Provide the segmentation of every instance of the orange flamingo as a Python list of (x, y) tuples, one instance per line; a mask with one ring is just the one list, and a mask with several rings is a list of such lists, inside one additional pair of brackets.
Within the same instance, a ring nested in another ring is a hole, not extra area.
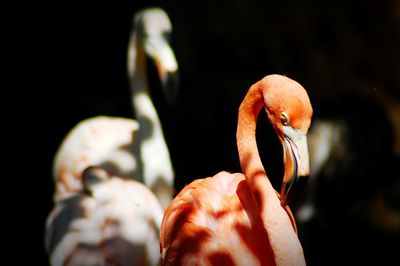
[[(164, 215), (160, 235), (160, 244), (162, 265), (305, 265), (303, 250), (298, 238), (294, 219), (286, 201), (293, 193), (293, 188), (298, 179), (309, 174), (309, 162), (306, 135), (311, 122), (312, 108), (306, 92), (300, 84), (286, 77), (278, 75), (270, 75), (251, 86), (239, 109), (237, 132), (237, 143), (242, 173), (221, 172), (212, 177), (195, 180), (181, 191), (170, 204)], [(259, 156), (255, 136), (257, 116), (262, 108), (266, 110), (269, 120), (272, 124), (284, 149), (285, 172), (280, 196), (273, 188), (266, 174)]]

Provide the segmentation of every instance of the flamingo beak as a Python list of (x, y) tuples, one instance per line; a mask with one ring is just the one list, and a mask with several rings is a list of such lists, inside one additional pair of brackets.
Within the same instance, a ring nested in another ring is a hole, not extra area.
[(307, 137), (306, 133), (304, 133), (288, 125), (283, 127), (284, 141), (283, 140), (284, 155), (284, 159), (285, 171), (282, 185), (281, 196), (281, 204), (286, 205), (288, 200), (291, 200), (295, 191), (298, 191), (294, 188), (299, 184), (299, 181), (304, 179), (309, 176), (309, 159), (307, 141)]
[(179, 75), (178, 70), (178, 65), (173, 51), (170, 46), (168, 42), (164, 37), (158, 36), (147, 36), (144, 47), (148, 55), (154, 60), (157, 70), (158, 75), (167, 101), (167, 103), (171, 104), (176, 100), (178, 92)]

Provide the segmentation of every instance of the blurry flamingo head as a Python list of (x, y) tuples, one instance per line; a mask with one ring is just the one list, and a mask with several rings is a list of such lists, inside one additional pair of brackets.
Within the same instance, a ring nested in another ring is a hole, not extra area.
[(293, 80), (284, 76), (276, 75), (271, 75), (264, 78), (262, 82), (265, 89), (264, 94), (264, 104), (268, 117), (276, 132), (284, 150), (284, 161), (285, 171), (282, 184), (281, 197), (282, 204), (286, 204), (287, 199), (291, 197), (291, 195), (294, 190), (294, 185), (298, 182), (300, 178), (305, 177), (309, 175), (309, 161), (307, 141), (307, 133), (310, 126), (313, 112), (309, 98), (305, 89), (300, 84)]
[[(141, 47), (149, 57), (155, 64), (157, 71), (166, 99), (169, 103), (174, 101), (177, 95), (179, 78), (178, 73), (178, 64), (169, 42), (170, 36), (172, 32), (172, 26), (169, 18), (165, 11), (159, 8), (154, 7), (145, 9), (135, 15), (133, 21), (134, 25), (133, 38), (136, 38), (136, 42), (132, 42), (132, 44), (140, 45)], [(133, 64), (136, 62), (130, 57), (128, 64)], [(130, 66), (130, 70), (134, 68), (134, 66)]]
[(91, 194), (96, 186), (97, 185), (102, 183), (110, 178), (110, 176), (108, 172), (104, 169), (100, 167), (96, 166), (88, 166), (82, 173), (82, 180), (83, 186), (85, 191)]

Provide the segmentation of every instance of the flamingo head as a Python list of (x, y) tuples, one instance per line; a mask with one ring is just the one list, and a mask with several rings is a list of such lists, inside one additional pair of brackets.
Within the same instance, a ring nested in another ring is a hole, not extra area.
[(140, 12), (134, 17), (134, 21), (137, 37), (145, 52), (155, 64), (157, 71), (167, 102), (171, 103), (176, 99), (178, 91), (178, 83), (179, 81), (177, 60), (169, 42), (171, 31), (172, 33), (172, 26), (167, 14), (161, 8), (147, 8)]
[(100, 167), (96, 166), (88, 166), (82, 173), (82, 181), (84, 189), (84, 190), (90, 194), (93, 192), (96, 185), (101, 183), (109, 179), (110, 177), (109, 173), (104, 169)]
[(263, 81), (268, 89), (264, 94), (264, 105), (269, 119), (274, 128), (283, 147), (284, 153), (284, 166), (285, 170), (283, 180), (281, 192), (281, 201), (282, 205), (286, 204), (288, 199), (292, 197), (295, 186), (299, 180), (309, 176), (309, 161), (307, 141), (307, 133), (311, 123), (312, 112), (313, 112), (309, 98), (305, 89), (297, 82), (284, 76), (276, 75), (271, 75), (266, 77)]

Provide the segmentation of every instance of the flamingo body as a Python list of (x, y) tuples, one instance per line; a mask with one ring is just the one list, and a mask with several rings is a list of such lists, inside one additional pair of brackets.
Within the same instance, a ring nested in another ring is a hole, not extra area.
[(131, 180), (109, 175), (103, 170), (99, 168), (100, 173), (93, 172), (93, 175), (101, 175), (105, 176), (104, 180), (99, 181), (86, 187), (83, 191), (59, 202), (48, 217), (47, 223), (46, 246), (51, 254), (51, 265), (157, 265), (159, 258), (158, 250), (159, 244), (159, 227), (162, 219), (163, 211), (157, 199), (151, 191), (141, 183)]
[[(226, 265), (254, 265), (259, 262), (259, 258), (262, 253), (270, 255), (265, 258), (265, 262), (272, 261), (273, 255), (270, 246), (260, 245), (257, 249), (257, 243), (268, 243), (268, 236), (263, 229), (260, 217), (254, 212), (255, 202), (247, 199), (243, 206), (241, 202), (250, 191), (243, 175), (221, 172), (213, 177), (197, 180), (184, 188), (166, 211), (166, 217), (161, 232), (161, 247), (169, 247), (162, 250), (162, 256), (170, 259), (165, 264), (178, 265), (199, 264), (199, 258), (207, 264), (213, 264), (230, 262)], [(240, 248), (243, 241), (247, 244), (245, 249)], [(257, 235), (256, 239), (251, 239), (253, 235)], [(204, 198), (199, 195), (208, 195)], [(193, 234), (185, 234), (189, 231)], [(197, 251), (194, 255), (191, 251)]]
[[(258, 211), (258, 207), (244, 175), (239, 173), (221, 172), (212, 177), (196, 180), (183, 189), (167, 209), (161, 230), (161, 237), (162, 257), (170, 259), (170, 261), (165, 261), (165, 265), (215, 265), (229, 263), (225, 265), (275, 265), (275, 255), (270, 245), (268, 233), (264, 229), (263, 222)], [(302, 257), (302, 250), (298, 242), (295, 229), (290, 222), (292, 217), (289, 209), (278, 208), (270, 212), (272, 221), (286, 224), (286, 230), (280, 230), (279, 234), (283, 237), (293, 239), (292, 250), (298, 250), (297, 257)], [(274, 196), (269, 199), (279, 206), (279, 198)], [(286, 218), (290, 215), (290, 221)], [(273, 196), (277, 193), (273, 191)]]
[(133, 153), (134, 135), (138, 128), (138, 123), (133, 119), (113, 117), (99, 116), (84, 120), (79, 123), (70, 131), (61, 144), (55, 156), (53, 171), (53, 175), (56, 179), (56, 200), (63, 199), (73, 194), (82, 190), (81, 174), (86, 167), (93, 165), (98, 165), (117, 176), (126, 177), (134, 179), (138, 176), (136, 171), (137, 167), (136, 157)]

